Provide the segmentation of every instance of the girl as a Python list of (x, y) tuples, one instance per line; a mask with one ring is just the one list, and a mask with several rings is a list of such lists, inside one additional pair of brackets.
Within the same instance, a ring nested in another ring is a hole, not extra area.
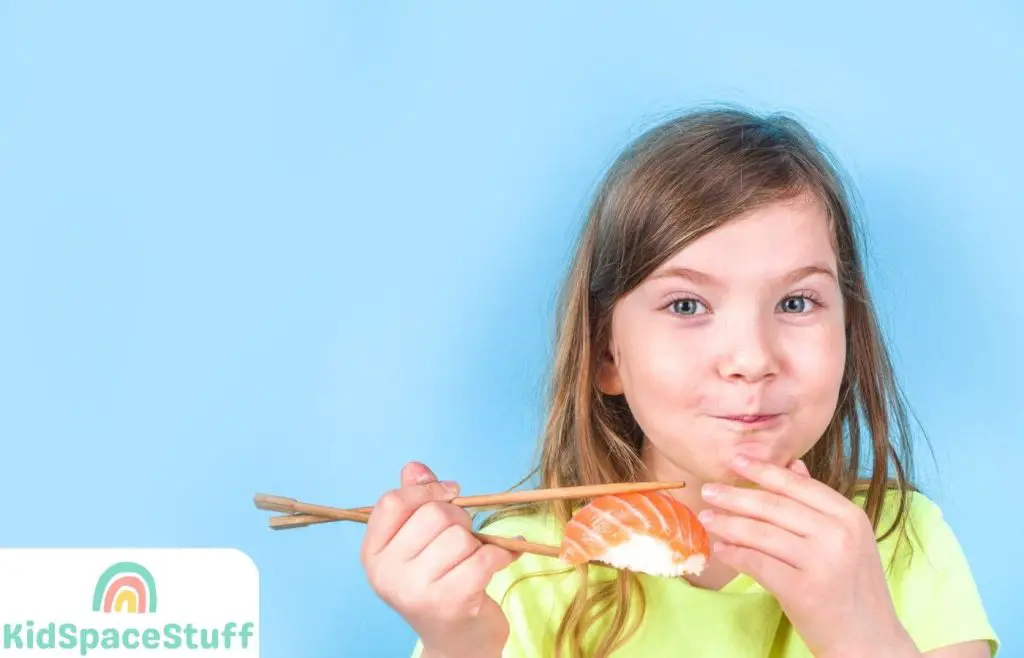
[[(552, 558), (513, 554), (473, 538), (469, 514), (449, 503), (459, 488), (416, 462), (403, 468), (400, 488), (383, 495), (372, 513), (361, 554), (371, 586), (419, 635), (415, 654), (423, 658), (737, 656), (917, 656), (975, 658), (993, 655), (999, 646), (958, 543), (938, 508), (909, 483), (910, 439), (905, 410), (869, 296), (848, 194), (829, 155), (797, 121), (727, 107), (693, 111), (648, 131), (620, 156), (596, 195), (561, 300), (550, 404), (537, 471), (543, 487), (653, 479), (686, 481), (673, 495), (698, 513), (714, 543), (710, 564), (698, 577), (660, 578), (592, 565), (567, 570)], [(496, 515), (486, 522), (487, 532), (556, 545), (574, 504), (555, 502)]]

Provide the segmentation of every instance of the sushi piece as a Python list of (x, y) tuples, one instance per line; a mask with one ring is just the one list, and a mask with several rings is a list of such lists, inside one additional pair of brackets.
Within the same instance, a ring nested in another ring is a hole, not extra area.
[(560, 559), (572, 565), (596, 560), (612, 566), (659, 576), (674, 577), (702, 572), (710, 555), (708, 534), (691, 510), (662, 490), (649, 492), (599, 496), (576, 512), (567, 524), (560, 549)]

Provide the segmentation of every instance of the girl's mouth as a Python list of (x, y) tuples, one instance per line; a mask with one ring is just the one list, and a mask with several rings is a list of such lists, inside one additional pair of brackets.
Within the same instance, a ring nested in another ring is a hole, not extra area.
[(740, 415), (718, 416), (718, 418), (750, 428), (759, 427), (769, 427), (781, 418), (781, 414), (747, 414), (745, 415)]

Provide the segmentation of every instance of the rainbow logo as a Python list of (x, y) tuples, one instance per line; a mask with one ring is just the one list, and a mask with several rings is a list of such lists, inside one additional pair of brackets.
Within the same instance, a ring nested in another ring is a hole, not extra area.
[(129, 613), (140, 614), (156, 612), (157, 597), (154, 578), (148, 570), (140, 564), (132, 562), (118, 562), (109, 567), (99, 578), (95, 587), (92, 608), (94, 612), (113, 613)]

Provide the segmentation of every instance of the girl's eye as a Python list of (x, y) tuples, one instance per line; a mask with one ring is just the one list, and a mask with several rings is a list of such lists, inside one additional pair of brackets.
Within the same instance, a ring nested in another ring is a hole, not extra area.
[(671, 304), (670, 307), (673, 312), (682, 315), (697, 315), (704, 306), (700, 301), (691, 298), (674, 300)]
[(803, 295), (798, 295), (785, 298), (780, 304), (783, 311), (787, 313), (794, 313), (798, 314), (810, 311), (815, 303), (812, 299)]

